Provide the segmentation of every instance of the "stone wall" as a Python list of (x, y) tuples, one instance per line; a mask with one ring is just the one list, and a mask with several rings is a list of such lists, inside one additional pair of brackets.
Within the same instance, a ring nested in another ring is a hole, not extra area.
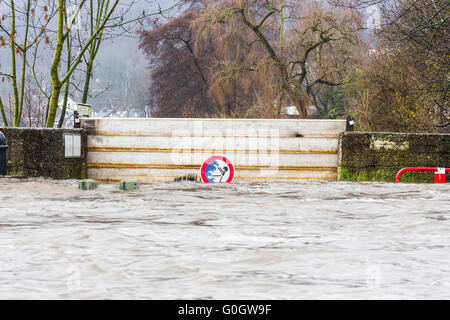
[[(450, 167), (450, 134), (413, 134), (391, 133), (370, 133), (348, 132), (340, 135), (339, 144), (338, 180), (345, 181), (378, 181), (395, 182), (395, 176), (400, 169), (407, 167)], [(402, 175), (401, 182), (434, 182), (434, 173), (429, 173), (407, 172)], [(450, 177), (448, 173), (445, 180), (450, 182)]]
[[(85, 131), (81, 129), (46, 129), (40, 128), (36, 129), (32, 128), (0, 128), (7, 140), (8, 147), (7, 152), (7, 175), (11, 176), (30, 177), (45, 177), (57, 179), (83, 179), (87, 177), (87, 166), (86, 162), (87, 148), (87, 136)], [(81, 135), (81, 157), (69, 158), (65, 158), (65, 145), (64, 134), (76, 134)]]

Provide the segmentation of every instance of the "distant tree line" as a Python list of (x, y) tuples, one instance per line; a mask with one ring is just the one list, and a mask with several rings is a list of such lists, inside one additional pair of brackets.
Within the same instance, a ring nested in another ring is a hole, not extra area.
[[(388, 1), (332, 0), (328, 3), (305, 0), (185, 0), (186, 8), (180, 15), (167, 21), (152, 19), (151, 26), (141, 33), (140, 46), (148, 56), (152, 84), (150, 90), (153, 117), (251, 117), (276, 118), (283, 117), (283, 107), (294, 104), (301, 117), (337, 118), (349, 115), (354, 116), (358, 129), (373, 131), (406, 131), (425, 132), (446, 131), (449, 125), (448, 81), (449, 45), (448, 36), (449, 2), (441, 0), (400, 0)], [(379, 9), (381, 21), (375, 30), (365, 30), (363, 10), (376, 4)], [(371, 43), (363, 40), (368, 34), (373, 38)]]
[[(68, 98), (76, 92), (84, 104), (106, 91), (92, 81), (100, 50), (107, 40), (138, 35), (139, 43), (149, 62), (149, 101), (142, 100), (143, 80), (127, 76), (116, 87), (128, 101), (117, 101), (125, 106), (132, 102), (145, 105), (143, 115), (157, 117), (216, 117), (285, 118), (285, 106), (295, 106), (301, 118), (340, 118), (350, 115), (356, 120), (357, 129), (369, 131), (446, 132), (450, 131), (449, 88), (449, 29), (450, 3), (443, 0), (254, 0), (174, 0), (170, 9), (178, 8), (178, 14), (169, 18), (162, 9), (135, 13), (132, 9), (137, 1), (101, 0), (19, 0), (0, 1), (2, 15), (0, 19), (0, 50), (10, 58), (9, 63), (0, 67), (2, 87), (9, 86), (8, 92), (0, 94), (0, 118), (5, 126), (63, 126)], [(380, 22), (368, 31), (364, 11), (377, 5)], [(43, 57), (51, 57), (50, 65), (43, 65)], [(106, 74), (116, 74), (116, 66), (111, 66)]]

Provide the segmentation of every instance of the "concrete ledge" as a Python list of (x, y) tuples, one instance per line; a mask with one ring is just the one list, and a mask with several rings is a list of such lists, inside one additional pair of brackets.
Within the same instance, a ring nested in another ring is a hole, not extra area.
[(126, 180), (122, 180), (120, 183), (120, 190), (125, 191), (129, 191), (138, 190), (140, 186), (140, 184), (136, 181)]
[[(339, 142), (338, 180), (345, 181), (378, 181), (395, 182), (396, 173), (401, 169), (407, 167), (450, 167), (450, 134), (415, 134), (393, 133), (372, 133), (348, 132), (340, 135)], [(402, 182), (434, 182), (434, 175), (430, 173), (405, 173), (402, 177)], [(447, 173), (447, 180), (450, 178)]]
[(91, 179), (87, 179), (79, 181), (79, 189), (84, 190), (90, 190), (97, 189), (99, 184), (99, 182)]

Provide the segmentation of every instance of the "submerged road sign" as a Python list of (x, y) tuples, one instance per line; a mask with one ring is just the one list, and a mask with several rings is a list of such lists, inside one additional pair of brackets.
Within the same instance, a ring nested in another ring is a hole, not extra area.
[(220, 155), (216, 155), (207, 159), (203, 164), (201, 168), (201, 178), (204, 183), (232, 183), (234, 176), (235, 171), (233, 164), (225, 157)]

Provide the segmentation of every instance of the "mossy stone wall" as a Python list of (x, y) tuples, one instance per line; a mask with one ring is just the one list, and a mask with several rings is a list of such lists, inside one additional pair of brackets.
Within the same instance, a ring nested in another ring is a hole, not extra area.
[[(7, 140), (7, 175), (11, 176), (30, 177), (45, 177), (57, 179), (83, 179), (87, 178), (87, 164), (86, 160), (87, 152), (87, 135), (84, 129), (65, 129), (23, 128), (0, 128)], [(64, 134), (81, 134), (81, 158), (65, 158)]]
[[(345, 132), (341, 134), (339, 140), (338, 180), (345, 181), (378, 181), (395, 182), (395, 176), (400, 169), (407, 167), (450, 167), (450, 134), (425, 134), (379, 133)], [(434, 182), (434, 173), (429, 173), (407, 172), (402, 175), (401, 182)], [(450, 176), (448, 173), (445, 180), (450, 182)]]

